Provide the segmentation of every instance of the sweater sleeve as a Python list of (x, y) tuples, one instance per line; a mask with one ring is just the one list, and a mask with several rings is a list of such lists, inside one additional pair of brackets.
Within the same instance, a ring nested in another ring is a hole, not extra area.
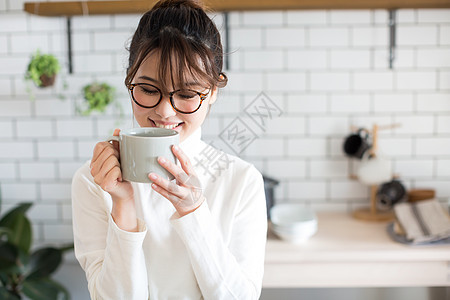
[(171, 218), (171, 222), (186, 246), (196, 278), (204, 298), (217, 300), (224, 299), (259, 299), (261, 291), (264, 266), (265, 245), (267, 234), (267, 220), (264, 188), (261, 174), (252, 167), (252, 171), (238, 188), (242, 189), (241, 198), (238, 202), (238, 208), (233, 218), (231, 239), (229, 243), (225, 242), (206, 201), (194, 212), (180, 218), (175, 215)]
[(142, 246), (146, 233), (145, 223), (141, 220), (137, 220), (139, 232), (127, 232), (120, 229), (114, 222), (110, 214), (109, 195), (94, 183), (86, 164), (75, 173), (72, 183), (72, 201), (73, 223), (75, 255), (81, 266), (85, 271), (88, 282), (88, 288), (92, 299), (148, 299), (148, 287), (146, 267)]

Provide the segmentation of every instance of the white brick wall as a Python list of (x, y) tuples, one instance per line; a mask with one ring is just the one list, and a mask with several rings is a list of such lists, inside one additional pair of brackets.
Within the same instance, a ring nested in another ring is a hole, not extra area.
[(397, 38), (398, 36), (397, 45), (400, 46), (429, 46), (437, 44), (438, 36), (438, 31), (437, 26), (429, 25), (404, 25), (406, 26), (399, 25), (397, 29)]
[(357, 25), (362, 24), (369, 24), (372, 20), (372, 11), (344, 10), (338, 10), (334, 11), (330, 11), (330, 23), (333, 24), (339, 25), (340, 24), (353, 24)]
[(443, 159), (441, 160), (439, 160), (439, 164), (437, 164), (437, 176), (446, 177), (450, 177), (450, 159), (445, 160)]
[(370, 96), (366, 94), (337, 94), (331, 95), (330, 104), (330, 109), (332, 113), (347, 113), (370, 112)]
[(449, 45), (450, 43), (450, 25), (442, 25), (440, 28), (440, 44), (443, 45)]
[(378, 94), (374, 95), (373, 107), (375, 112), (381, 112), (385, 113), (394, 112), (399, 112), (397, 113), (405, 112), (405, 113), (414, 111), (414, 97), (412, 93), (400, 94), (394, 94), (390, 93), (388, 94)]
[(389, 40), (388, 31), (385, 26), (370, 27), (366, 27), (356, 27), (352, 28), (352, 46), (359, 46), (372, 47), (376, 46), (379, 47), (383, 46), (387, 46)]
[(283, 66), (283, 52), (280, 50), (262, 51), (264, 50), (249, 50), (244, 52), (244, 62), (243, 66), (245, 70), (272, 70), (281, 69)]
[(325, 69), (327, 66), (327, 50), (308, 50), (300, 49), (298, 50), (288, 50), (287, 55), (287, 69), (299, 69), (301, 70), (306, 69)]
[(450, 11), (448, 10), (430, 9), (426, 9), (428, 10), (421, 10), (417, 11), (418, 15), (418, 22), (421, 23), (450, 23)]
[[(218, 135), (237, 116), (244, 116), (243, 110), (262, 90), (282, 109), (283, 115), (268, 122), (266, 131), (258, 130), (258, 139), (245, 150), (242, 156), (253, 163), (265, 174), (281, 181), (275, 192), (278, 202), (289, 201), (305, 203), (316, 209), (348, 211), (367, 204), (369, 192), (366, 186), (348, 178), (356, 166), (342, 152), (342, 140), (349, 134), (351, 125), (369, 127), (375, 122), (381, 124), (401, 123), (401, 127), (380, 132), (380, 149), (392, 160), (394, 170), (408, 187), (431, 187), (436, 189), (439, 200), (446, 201), (450, 196), (450, 17), (450, 10), (429, 10), (400, 9), (397, 13), (398, 24), (396, 57), (393, 70), (388, 68), (388, 13), (384, 10), (324, 10), (248, 12), (229, 13), (230, 29), (228, 86), (219, 93), (219, 99), (212, 110), (204, 132), (207, 141), (218, 140)], [(139, 19), (139, 15), (81, 16), (72, 18), (74, 74), (67, 74), (66, 18), (30, 16), (21, 11), (24, 1), (0, 0), (0, 153), (0, 184), (5, 208), (22, 201), (31, 201), (35, 203), (30, 215), (34, 222), (36, 240), (40, 242), (71, 241), (70, 181), (78, 167), (91, 157), (95, 143), (108, 137), (116, 127), (124, 128), (133, 126), (127, 91), (123, 85), (126, 56), (125, 48)], [(80, 88), (94, 79), (114, 84), (126, 115), (120, 120), (113, 110), (88, 117), (77, 116), (76, 105), (80, 100)], [(62, 70), (55, 87), (43, 90), (32, 87), (36, 100), (30, 101), (23, 78), (31, 53), (38, 48), (56, 54), (61, 60)], [(219, 12), (214, 17), (223, 33), (223, 18)]]
[(419, 90), (432, 91), (437, 88), (437, 76), (436, 72), (426, 71), (407, 71), (403, 72), (399, 71), (396, 77), (397, 89), (402, 90)]
[(305, 45), (305, 29), (299, 28), (275, 28), (271, 29), (269, 27), (266, 31), (266, 46), (271, 48), (290, 47), (301, 47)]
[(416, 139), (417, 154), (427, 156), (449, 156), (450, 142), (450, 137), (442, 138), (432, 137), (434, 138), (420, 138)]
[(392, 90), (394, 82), (393, 80), (394, 74), (388, 71), (374, 71), (370, 72), (362, 71), (354, 75), (353, 80), (354, 90), (369, 91)]
[(12, 180), (16, 179), (17, 175), (17, 169), (15, 164), (13, 163), (0, 163), (0, 180)]
[(44, 180), (55, 180), (56, 176), (56, 171), (55, 173), (56, 168), (55, 163), (45, 162), (21, 162), (19, 165), (19, 170), (20, 178), (25, 180), (26, 179), (33, 180), (31, 179), (37, 180), (35, 179)]
[(293, 180), (288, 182), (288, 193), (287, 198), (292, 201), (297, 199), (309, 202), (310, 201), (322, 201), (326, 199), (327, 193), (327, 185), (325, 181), (310, 181), (312, 180), (305, 181), (301, 181)]
[(331, 69), (368, 69), (370, 66), (370, 53), (369, 49), (365, 50), (331, 50), (331, 66), (330, 64)]
[(306, 44), (312, 47), (335, 47), (333, 46), (339, 47), (348, 46), (349, 42), (349, 29), (347, 28), (335, 27), (337, 28), (331, 27), (333, 28), (310, 28), (309, 33), (309, 43)]
[(304, 11), (298, 11), (294, 10), (292, 11), (288, 11), (286, 12), (287, 22), (288, 24), (299, 25), (308, 25), (306, 26), (315, 25), (326, 24), (328, 19), (327, 14), (329, 14), (325, 11), (320, 10)]

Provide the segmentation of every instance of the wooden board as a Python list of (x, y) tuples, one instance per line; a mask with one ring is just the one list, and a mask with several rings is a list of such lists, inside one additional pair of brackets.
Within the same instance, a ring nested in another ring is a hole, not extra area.
[[(265, 10), (313, 9), (387, 9), (410, 8), (450, 8), (450, 0), (205, 0), (204, 2), (208, 8), (214, 11), (232, 11)], [(24, 10), (32, 14), (43, 16), (64, 16), (87, 15), (114, 14), (140, 14), (146, 11), (154, 5), (157, 1), (151, 0), (147, 1), (137, 0), (132, 0), (128, 1), (99, 1), (45, 2), (26, 2), (24, 5)]]

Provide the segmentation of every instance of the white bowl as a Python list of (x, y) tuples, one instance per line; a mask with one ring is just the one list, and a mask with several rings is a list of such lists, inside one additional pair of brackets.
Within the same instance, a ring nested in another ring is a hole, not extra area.
[(300, 243), (307, 240), (317, 232), (318, 221), (316, 215), (313, 210), (302, 204), (286, 203), (278, 204), (272, 207), (270, 211), (273, 232), (282, 239), (292, 243)]
[(306, 241), (317, 232), (317, 225), (315, 226), (306, 227), (302, 230), (297, 230), (293, 232), (292, 231), (274, 228), (272, 228), (275, 234), (282, 239), (288, 242), (298, 244), (298, 243), (302, 243)]
[(271, 208), (270, 212), (270, 216), (272, 223), (278, 226), (289, 227), (303, 227), (307, 224), (317, 224), (317, 219), (316, 215), (313, 210), (309, 208), (302, 204), (288, 203), (284, 203), (282, 204), (277, 204)]
[(272, 223), (272, 229), (277, 230), (275, 231), (280, 231), (293, 234), (299, 233), (300, 234), (304, 231), (312, 230), (317, 229), (317, 222), (318, 221), (314, 220), (313, 221), (309, 221), (301, 224), (289, 225), (278, 225), (274, 223)]

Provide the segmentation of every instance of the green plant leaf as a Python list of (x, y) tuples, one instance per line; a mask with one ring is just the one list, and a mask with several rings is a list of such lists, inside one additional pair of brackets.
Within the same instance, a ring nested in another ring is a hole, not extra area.
[(5, 238), (5, 240), (9, 240), (12, 236), (12, 232), (9, 228), (5, 227), (0, 227), (0, 241), (3, 241)]
[(32, 241), (32, 233), (31, 224), (29, 220), (25, 214), (17, 214), (8, 227), (11, 229), (12, 233), (11, 232), (12, 237), (9, 240), (10, 242), (20, 248), (23, 252), (28, 253), (30, 249)]
[(74, 244), (72, 243), (70, 244), (68, 244), (59, 248), (58, 249), (64, 253), (68, 251), (73, 251), (74, 249)]
[(27, 212), (29, 208), (34, 204), (32, 203), (26, 202), (28, 203), (21, 203), (16, 207), (7, 212), (0, 220), (0, 227), (9, 227), (6, 225), (10, 223), (12, 219), (14, 219), (16, 214), (23, 214)]
[(55, 281), (51, 279), (47, 278), (42, 278), (40, 279), (26, 279), (23, 284), (22, 290), (23, 294), (31, 299), (36, 300), (63, 300), (70, 299), (70, 296), (67, 290), (61, 285)]
[(27, 267), (27, 279), (30, 279), (46, 277), (48, 276), (56, 270), (60, 264), (62, 260), (62, 251), (59, 249), (50, 247), (46, 248), (42, 248), (32, 253)]
[(14, 245), (8, 242), (0, 242), (0, 271), (5, 270), (15, 265), (19, 255), (19, 249)]
[(0, 272), (0, 286), (6, 286), (8, 281), (8, 277), (6, 273), (1, 271)]
[(29, 64), (25, 75), (25, 79), (32, 80), (38, 87), (42, 85), (41, 76), (45, 75), (50, 77), (57, 74), (59, 72), (60, 68), (59, 62), (56, 57), (50, 54), (41, 54), (39, 50), (37, 50), (34, 55), (33, 55)]
[(86, 103), (87, 107), (83, 112), (82, 110), (82, 115), (89, 115), (93, 111), (105, 112), (107, 106), (115, 101), (115, 89), (111, 86), (106, 83), (93, 82), (93, 83), (87, 85), (82, 88), (83, 95)]
[(2, 286), (0, 286), (0, 299), (5, 300), (20, 300), (20, 297), (17, 296), (13, 294), (4, 287)]
[(8, 228), (11, 232), (9, 239), (10, 242), (17, 246), (26, 253), (28, 253), (31, 246), (32, 240), (32, 231), (31, 224), (29, 220), (25, 214), (26, 211), (31, 207), (32, 203), (23, 203), (18, 206), (7, 213), (0, 221), (0, 227)]
[(1, 184), (0, 186), (0, 215), (1, 217), (2, 205), (2, 195)]

